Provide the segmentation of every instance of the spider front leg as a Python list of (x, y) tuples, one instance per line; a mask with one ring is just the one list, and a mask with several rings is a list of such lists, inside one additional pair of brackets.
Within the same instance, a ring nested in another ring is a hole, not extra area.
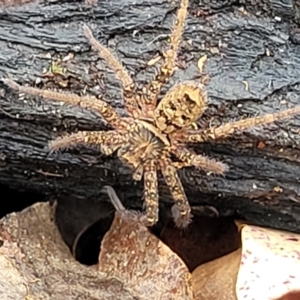
[(148, 160), (144, 165), (143, 171), (144, 175), (144, 197), (146, 212), (147, 222), (146, 226), (152, 226), (156, 224), (158, 220), (159, 198), (158, 190), (157, 169), (156, 162), (153, 160)]
[(169, 40), (170, 48), (163, 53), (164, 59), (164, 63), (157, 73), (155, 77), (148, 85), (143, 91), (144, 97), (143, 96), (144, 105), (147, 110), (154, 110), (156, 106), (157, 102), (157, 98), (161, 90), (164, 83), (166, 83), (172, 74), (173, 73), (176, 61), (178, 49), (180, 44), (185, 22), (186, 16), (187, 16), (188, 0), (182, 0), (181, 5), (177, 13), (177, 15)]
[(126, 70), (122, 65), (112, 54), (109, 49), (100, 44), (94, 37), (90, 29), (87, 25), (84, 25), (84, 33), (89, 42), (100, 55), (106, 62), (109, 67), (115, 72), (116, 76), (121, 82), (123, 90), (124, 104), (128, 113), (137, 118), (140, 114), (140, 111), (138, 105), (136, 97), (136, 92), (135, 85), (131, 77)]
[(117, 147), (124, 142), (124, 136), (122, 132), (114, 131), (81, 131), (79, 132), (64, 136), (56, 139), (50, 142), (49, 145), (51, 151), (54, 151), (71, 147), (81, 143), (82, 144), (90, 144), (99, 145), (102, 151), (106, 155), (112, 154)]
[(296, 106), (296, 107), (284, 110), (277, 113), (254, 117), (232, 122), (227, 123), (223, 125), (203, 130), (182, 130), (174, 133), (173, 137), (183, 143), (193, 143), (202, 142), (210, 140), (217, 140), (234, 134), (234, 133), (260, 125), (265, 125), (280, 120), (287, 118), (300, 113), (300, 106)]
[(183, 187), (176, 170), (171, 159), (165, 157), (160, 160), (160, 169), (173, 197), (175, 201), (175, 207), (172, 211), (174, 220), (177, 227), (186, 228), (191, 221), (191, 209), (186, 195)]
[(174, 146), (171, 148), (171, 152), (183, 162), (175, 163), (173, 164), (178, 168), (193, 166), (197, 168), (201, 168), (207, 172), (211, 172), (215, 174), (222, 174), (228, 170), (228, 166), (225, 164), (201, 155), (198, 155), (194, 153), (188, 149), (182, 146)]
[(75, 94), (66, 94), (49, 90), (43, 90), (36, 88), (24, 86), (19, 85), (14, 81), (10, 79), (2, 79), (4, 83), (8, 85), (11, 88), (19, 92), (35, 96), (39, 96), (48, 99), (86, 108), (94, 109), (100, 113), (107, 123), (108, 123), (115, 128), (120, 129), (127, 127), (128, 122), (119, 115), (109, 104), (102, 100), (89, 96), (85, 96), (81, 97)]

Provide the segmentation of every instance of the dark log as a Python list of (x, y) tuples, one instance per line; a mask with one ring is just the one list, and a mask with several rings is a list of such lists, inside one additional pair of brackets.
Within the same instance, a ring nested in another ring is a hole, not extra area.
[[(114, 50), (139, 84), (143, 84), (152, 77), (155, 71), (153, 67), (147, 67), (147, 62), (157, 53), (164, 49), (178, 4), (163, 0), (121, 0), (101, 1), (96, 5), (75, 1), (53, 0), (0, 9), (0, 77), (11, 77), (20, 83), (45, 88), (56, 88), (81, 94), (86, 87), (89, 94), (101, 95), (121, 113), (125, 114), (119, 84), (114, 75), (91, 48), (83, 34), (82, 26), (85, 22), (91, 27), (97, 39)], [(230, 120), (268, 113), (299, 105), (300, 52), (299, 9), (293, 1), (274, 0), (262, 1), (244, 0), (238, 5), (236, 1), (201, 1), (192, 1), (178, 61), (179, 67), (167, 88), (177, 82), (189, 79), (200, 80), (196, 61), (205, 54), (209, 57), (205, 70), (211, 77), (207, 86), (209, 101), (208, 109), (200, 121), (201, 126), (224, 123)], [(0, 183), (20, 191), (33, 191), (47, 195), (64, 193), (83, 198), (98, 195), (102, 186), (108, 184), (114, 187), (127, 206), (141, 208), (142, 183), (135, 184), (132, 179), (132, 172), (114, 156), (106, 157), (94, 148), (79, 147), (54, 154), (49, 154), (48, 141), (65, 133), (80, 130), (105, 130), (109, 128), (98, 113), (27, 96), (20, 96), (0, 82)], [(196, 145), (195, 150), (228, 163), (230, 171), (221, 177), (207, 175), (198, 170), (187, 168), (179, 172), (191, 204), (215, 206), (221, 216), (233, 216), (246, 219), (257, 224), (299, 232), (300, 210), (299, 115), (267, 126), (244, 131), (222, 141)], [(65, 58), (70, 52), (75, 56), (62, 64), (68, 71), (67, 76), (41, 77), (42, 71), (59, 58)], [(173, 202), (164, 183), (160, 180), (161, 202), (167, 206)]]

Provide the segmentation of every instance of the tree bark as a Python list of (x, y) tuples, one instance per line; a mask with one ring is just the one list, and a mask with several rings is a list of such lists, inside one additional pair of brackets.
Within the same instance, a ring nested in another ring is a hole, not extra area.
[[(11, 7), (0, 7), (0, 77), (10, 77), (22, 84), (47, 88), (55, 87), (64, 91), (82, 94), (85, 89), (91, 94), (100, 95), (125, 116), (120, 86), (114, 75), (91, 48), (83, 34), (82, 25), (87, 23), (99, 41), (114, 51), (138, 84), (144, 84), (152, 78), (156, 68), (146, 66), (156, 53), (163, 51), (178, 5), (165, 0), (139, 1), (124, 0), (100, 1), (96, 4), (56, 0)], [(299, 105), (300, 43), (298, 8), (293, 1), (274, 0), (264, 1), (244, 0), (238, 6), (236, 1), (202, 1), (201, 5), (191, 0), (187, 22), (178, 58), (178, 68), (164, 92), (174, 84), (186, 80), (199, 80), (197, 62), (205, 53), (209, 58), (204, 70), (211, 77), (207, 87), (209, 99), (208, 108), (198, 124), (205, 126), (224, 123), (228, 121), (281, 110)], [(0, 82), (0, 183), (20, 191), (34, 191), (47, 195), (65, 193), (82, 198), (98, 195), (103, 185), (112, 185), (128, 207), (138, 208), (142, 206), (143, 183), (133, 183), (131, 170), (122, 164), (116, 156), (106, 157), (95, 148), (78, 147), (57, 153), (49, 153), (48, 142), (58, 136), (80, 130), (105, 130), (109, 128), (98, 113), (16, 93)], [(206, 205), (214, 206), (221, 216), (233, 216), (245, 219), (257, 224), (299, 232), (300, 212), (299, 115), (273, 124), (244, 131), (222, 141), (200, 144), (194, 147), (195, 151), (221, 160), (229, 165), (230, 169), (224, 176), (212, 176), (190, 167), (178, 172), (192, 206)], [(62, 65), (68, 72), (63, 76), (42, 76), (42, 71), (59, 59), (64, 59)], [(160, 178), (160, 200), (166, 207), (173, 202), (164, 183)]]

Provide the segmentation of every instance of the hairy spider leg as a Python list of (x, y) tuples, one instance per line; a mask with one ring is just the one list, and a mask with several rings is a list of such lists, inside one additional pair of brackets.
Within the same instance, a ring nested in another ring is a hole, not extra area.
[(171, 152), (179, 159), (183, 162), (173, 163), (176, 168), (180, 168), (192, 166), (197, 167), (195, 168), (200, 168), (207, 172), (211, 172), (215, 174), (222, 174), (228, 170), (228, 166), (227, 165), (223, 163), (195, 153), (185, 147), (181, 146), (175, 146), (171, 148)]
[(164, 64), (160, 68), (154, 78), (143, 90), (143, 99), (146, 110), (154, 110), (156, 106), (157, 102), (157, 98), (161, 91), (162, 87), (168, 80), (172, 74), (174, 70), (178, 51), (182, 36), (186, 17), (189, 0), (182, 0), (181, 5), (177, 13), (176, 19), (174, 23), (172, 31), (168, 41), (170, 46), (163, 54), (164, 58)]
[(168, 158), (166, 154), (159, 160), (161, 171), (173, 198), (177, 209), (175, 209), (179, 212), (179, 216), (174, 216), (174, 220), (177, 226), (182, 228), (187, 227), (191, 220), (191, 209), (188, 200), (181, 182), (177, 173), (176, 169), (173, 165), (173, 163), (170, 158)]
[(99, 54), (106, 62), (110, 68), (114, 71), (118, 79), (122, 83), (124, 102), (124, 104), (128, 113), (137, 118), (141, 113), (137, 102), (135, 85), (131, 77), (127, 71), (117, 59), (112, 55), (111, 51), (99, 43), (94, 37), (90, 28), (86, 25), (84, 25), (84, 33), (89, 42)]
[(43, 90), (36, 88), (24, 86), (21, 86), (14, 81), (10, 79), (3, 79), (4, 83), (8, 85), (11, 88), (20, 92), (49, 99), (56, 101), (64, 102), (76, 106), (80, 106), (80, 107), (93, 109), (99, 112), (105, 120), (108, 123), (112, 126), (117, 129), (124, 129), (128, 127), (128, 122), (119, 115), (109, 104), (102, 100), (89, 96), (85, 96), (81, 97), (75, 94), (66, 94), (58, 92), (47, 90)]
[(144, 167), (144, 201), (146, 212), (147, 222), (147, 226), (153, 226), (158, 220), (159, 198), (158, 189), (157, 170), (156, 161), (153, 160), (149, 160), (145, 162)]
[(105, 155), (108, 156), (112, 154), (119, 149), (122, 145), (123, 144), (118, 144), (116, 145), (109, 145), (111, 146), (102, 145), (98, 146), (100, 147), (100, 151)]
[[(150, 140), (144, 139), (140, 139), (138, 135), (133, 134), (129, 134), (130, 136), (126, 142), (122, 145), (118, 151), (118, 157), (126, 164), (130, 166), (134, 170), (133, 177), (134, 180), (139, 181), (144, 177), (144, 201), (146, 213), (145, 214), (147, 220), (146, 225), (149, 226), (153, 226), (158, 220), (158, 210), (159, 198), (158, 191), (157, 170), (156, 159), (147, 159), (148, 155), (147, 156), (149, 145), (152, 149), (151, 145)], [(140, 128), (140, 124), (133, 124), (131, 129), (131, 133), (134, 133), (134, 130)], [(141, 141), (140, 147), (136, 147), (134, 141)], [(147, 135), (147, 131), (143, 132)], [(143, 135), (142, 131), (141, 134)]]
[(260, 125), (265, 125), (280, 120), (287, 118), (300, 113), (300, 106), (296, 106), (296, 107), (288, 109), (272, 114), (265, 114), (265, 115), (241, 120), (224, 124), (224, 125), (203, 130), (182, 130), (174, 134), (174, 138), (181, 141), (183, 143), (193, 143), (202, 142), (210, 140), (217, 140), (226, 137), (235, 133), (235, 132), (254, 127)]
[(107, 155), (112, 153), (115, 149), (115, 146), (121, 145), (124, 141), (124, 135), (120, 132), (111, 130), (109, 131), (80, 131), (80, 132), (67, 135), (57, 138), (49, 143), (49, 146), (52, 152), (53, 151), (64, 149), (74, 146), (81, 143), (84, 144), (90, 144), (99, 145), (103, 153)]

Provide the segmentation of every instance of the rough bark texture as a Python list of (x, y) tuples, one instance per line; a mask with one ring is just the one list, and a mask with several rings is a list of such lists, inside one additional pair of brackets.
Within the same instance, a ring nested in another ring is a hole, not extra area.
[[(74, 60), (65, 61), (65, 67), (73, 74), (66, 79), (66, 87), (61, 90), (80, 93), (87, 86), (90, 93), (103, 94), (106, 100), (124, 114), (123, 103), (118, 83), (113, 74), (90, 47), (82, 31), (82, 23), (87, 23), (101, 42), (114, 50), (139, 84), (143, 84), (153, 76), (154, 68), (147, 67), (147, 63), (165, 44), (178, 3), (164, 0), (123, 0), (101, 1), (95, 6), (78, 1), (53, 0), (19, 7), (0, 8), (0, 77), (11, 77), (20, 83), (45, 87), (58, 86), (54, 79), (40, 79), (41, 72), (51, 64), (50, 54), (53, 59), (65, 57), (69, 53), (75, 54)], [(300, 45), (299, 21), (300, 15), (296, 1), (271, 0), (267, 1), (242, 0), (244, 1), (191, 1), (187, 23), (179, 56), (179, 68), (168, 86), (187, 79), (198, 79), (197, 61), (204, 54), (210, 56), (205, 71), (211, 76), (208, 85), (209, 107), (200, 122), (203, 126), (222, 123), (235, 119), (272, 112), (299, 105)], [(134, 184), (130, 170), (114, 157), (105, 157), (96, 149), (81, 147), (50, 155), (46, 145), (50, 140), (64, 133), (79, 130), (104, 130), (109, 128), (97, 113), (26, 96), (20, 97), (0, 82), (0, 182), (18, 190), (36, 191), (43, 194), (65, 193), (84, 198), (97, 195), (104, 184), (113, 185), (127, 206), (141, 207), (142, 183)], [(300, 211), (299, 116), (287, 120), (246, 131), (218, 143), (196, 145), (195, 150), (228, 163), (230, 170), (224, 177), (208, 176), (192, 168), (188, 168), (179, 172), (190, 201), (194, 205), (206, 205), (215, 206), (221, 215), (233, 215), (247, 219), (255, 223), (299, 232)], [(162, 180), (160, 190), (162, 203), (170, 204), (172, 201)]]

